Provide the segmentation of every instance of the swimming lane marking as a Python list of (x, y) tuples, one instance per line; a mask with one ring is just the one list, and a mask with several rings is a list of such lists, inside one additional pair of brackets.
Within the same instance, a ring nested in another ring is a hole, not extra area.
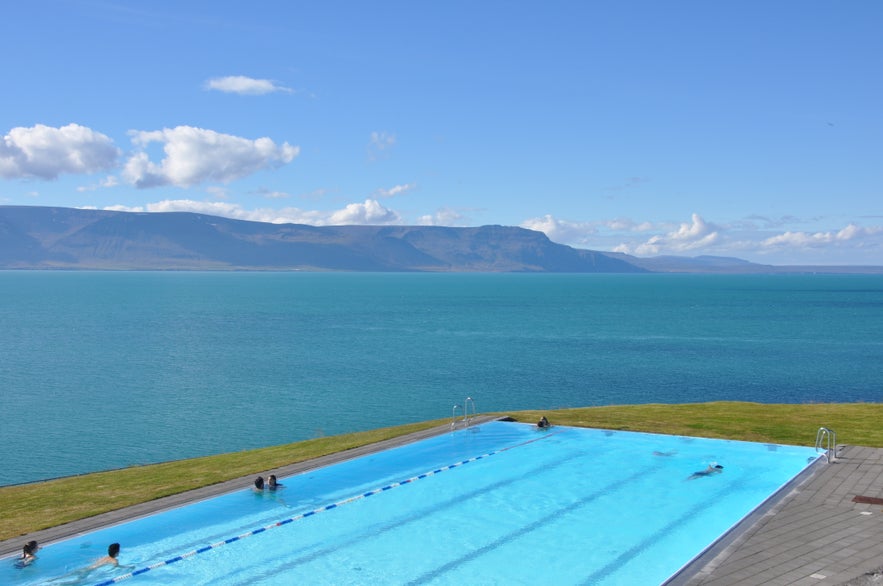
[(536, 438), (517, 444), (499, 449), (430, 471), (360, 494), (345, 499), (256, 529), (247, 532), (170, 558), (113, 578), (98, 583), (94, 586), (110, 586), (160, 567), (164, 567), (193, 556), (260, 533), (265, 531), (333, 509), (394, 488), (404, 486), (439, 473), (457, 468), (469, 463), (473, 462), (542, 440), (558, 433), (553, 431)]

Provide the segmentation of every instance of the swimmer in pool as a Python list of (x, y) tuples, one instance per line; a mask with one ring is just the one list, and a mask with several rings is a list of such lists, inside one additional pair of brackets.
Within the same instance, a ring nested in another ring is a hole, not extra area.
[(134, 569), (136, 566), (120, 566), (117, 558), (120, 552), (120, 543), (113, 543), (108, 546), (107, 555), (95, 560), (91, 565), (74, 570), (58, 578), (52, 580), (51, 583), (68, 584), (79, 584), (86, 583), (93, 571), (104, 566), (110, 566)]
[(20, 568), (28, 565), (36, 560), (36, 553), (39, 548), (37, 541), (32, 540), (25, 544), (22, 549), (22, 553), (16, 562), (15, 566)]
[(110, 565), (117, 566), (118, 562), (117, 558), (120, 551), (120, 543), (113, 543), (108, 546), (108, 551), (107, 555), (95, 561), (90, 567), (90, 569), (105, 565)]
[(256, 492), (262, 492), (264, 489), (264, 479), (262, 476), (258, 476), (255, 480), (254, 482), (254, 486), (253, 490)]
[(688, 480), (709, 476), (717, 474), (722, 473), (724, 466), (714, 463), (708, 466), (705, 470), (695, 472), (688, 477)]
[(275, 491), (279, 489), (283, 488), (283, 484), (277, 482), (277, 479), (275, 475), (270, 475), (268, 479), (267, 489), (271, 491)]
[(541, 429), (545, 429), (551, 427), (551, 426), (548, 420), (544, 415), (539, 421), (536, 426)]

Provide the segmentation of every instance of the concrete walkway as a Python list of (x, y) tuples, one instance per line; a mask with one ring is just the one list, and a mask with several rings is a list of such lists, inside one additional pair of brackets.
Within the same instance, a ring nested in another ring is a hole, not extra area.
[[(668, 582), (668, 586), (829, 586), (858, 586), (883, 585), (883, 501), (883, 449), (846, 446), (840, 448), (834, 463), (819, 462), (781, 494), (746, 519), (708, 551)], [(107, 526), (249, 487), (254, 479), (250, 476), (195, 490), (0, 542), (0, 558), (20, 551), (23, 543), (32, 539), (46, 544)], [(447, 425), (265, 472), (287, 477), (312, 469), (448, 432), (451, 428)], [(473, 421), (477, 424), (494, 419), (488, 416), (479, 416)], [(546, 576), (553, 576), (546, 568)]]

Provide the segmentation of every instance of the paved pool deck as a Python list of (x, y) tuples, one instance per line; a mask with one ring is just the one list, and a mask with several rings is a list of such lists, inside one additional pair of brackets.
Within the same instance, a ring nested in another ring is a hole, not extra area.
[(833, 462), (819, 462), (773, 499), (750, 516), (682, 573), (669, 582), (669, 586), (816, 586), (841, 585), (858, 586), (883, 585), (883, 449), (850, 446), (839, 446)]
[[(667, 586), (786, 586), (860, 586), (883, 585), (883, 502), (875, 499), (883, 499), (883, 449), (839, 445), (835, 461), (817, 463), (668, 582)], [(98, 529), (252, 486), (253, 475), (183, 493), (0, 542), (0, 558), (20, 551), (23, 543), (32, 539), (47, 544)], [(448, 432), (451, 426), (446, 425), (265, 472), (285, 477)], [(490, 415), (472, 418), (473, 426), (497, 418)], [(552, 568), (546, 568), (545, 575), (553, 578)]]

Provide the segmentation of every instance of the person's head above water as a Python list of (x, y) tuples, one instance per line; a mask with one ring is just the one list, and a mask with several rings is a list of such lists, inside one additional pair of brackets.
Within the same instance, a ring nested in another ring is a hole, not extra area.
[(108, 546), (108, 556), (112, 558), (116, 558), (119, 554), (120, 550), (120, 543), (113, 543)]
[(257, 489), (263, 489), (264, 485), (264, 480), (262, 476), (258, 476), (255, 480), (254, 483), (254, 487)]

